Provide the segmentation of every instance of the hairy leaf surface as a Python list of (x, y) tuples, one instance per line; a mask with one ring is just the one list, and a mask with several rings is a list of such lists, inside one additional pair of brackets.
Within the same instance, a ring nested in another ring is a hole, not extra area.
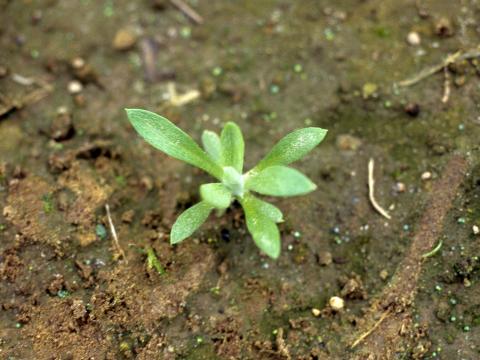
[(191, 235), (205, 222), (213, 208), (211, 205), (204, 201), (202, 201), (184, 211), (177, 219), (172, 228), (170, 236), (170, 243), (175, 244), (180, 242)]
[(271, 166), (252, 176), (248, 177), (245, 185), (247, 189), (257, 192), (264, 195), (279, 196), (286, 197), (306, 194), (316, 189), (316, 185), (298, 170), (284, 166)]
[(152, 112), (140, 109), (126, 109), (129, 120), (138, 133), (149, 143), (156, 148), (173, 157), (202, 169), (213, 176), (219, 179), (222, 177), (222, 170), (199, 146), (190, 136), (167, 119), (159, 115)]

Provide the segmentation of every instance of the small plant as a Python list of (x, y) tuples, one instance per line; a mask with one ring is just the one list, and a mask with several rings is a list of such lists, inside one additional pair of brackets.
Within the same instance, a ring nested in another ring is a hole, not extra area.
[(243, 174), (244, 142), (240, 128), (234, 122), (227, 122), (219, 136), (214, 132), (205, 130), (201, 138), (204, 150), (188, 135), (164, 117), (149, 111), (138, 109), (126, 109), (129, 120), (138, 133), (151, 145), (169, 155), (199, 168), (216, 178), (219, 182), (204, 184), (200, 186), (201, 201), (181, 214), (173, 225), (170, 236), (170, 244), (176, 244), (193, 234), (206, 220), (213, 209), (224, 210), (236, 199), (244, 209), (247, 227), (258, 247), (270, 257), (278, 258), (281, 249), (280, 234), (276, 224), (283, 221), (283, 214), (277, 207), (254, 196), (253, 192), (265, 195), (286, 197), (306, 194), (316, 189), (316, 185), (300, 172), (286, 165), (302, 158), (323, 140), (328, 130), (312, 127), (295, 130), (281, 139), (263, 159), (251, 170)]

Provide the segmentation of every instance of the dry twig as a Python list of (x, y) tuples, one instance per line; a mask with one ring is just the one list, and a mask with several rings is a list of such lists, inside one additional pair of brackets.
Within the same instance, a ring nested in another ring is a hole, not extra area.
[(199, 25), (203, 24), (204, 20), (199, 14), (186, 3), (182, 0), (170, 0), (171, 3), (187, 17), (196, 24)]
[(112, 220), (109, 206), (107, 203), (105, 206), (107, 217), (114, 242), (115, 247), (127, 264), (129, 262), (128, 261), (124, 252), (119, 243), (118, 237)]
[(450, 75), (447, 67), (444, 67), (444, 91), (442, 99), (442, 103), (447, 103), (449, 99), (450, 93)]
[(355, 347), (372, 333), (387, 317), (390, 313), (390, 310), (386, 310), (388, 311), (385, 311), (377, 322), (368, 330), (362, 334), (352, 343), (351, 348), (351, 349), (355, 348)]
[(372, 157), (369, 161), (368, 166), (368, 181), (369, 195), (369, 199), (373, 207), (383, 216), (388, 219), (391, 219), (391, 217), (376, 201), (374, 197), (374, 189), (375, 181), (373, 176), (374, 170), (374, 160)]
[(194, 89), (189, 90), (186, 92), (180, 95), (177, 93), (175, 83), (171, 82), (167, 83), (167, 88), (169, 97), (169, 101), (172, 106), (179, 107), (183, 106), (195, 100), (200, 97), (200, 93), (198, 90)]
[(447, 67), (447, 66), (460, 60), (467, 60), (480, 57), (480, 47), (474, 49), (463, 52), (464, 51), (457, 51), (456, 53), (450, 54), (441, 62), (437, 64), (427, 68), (423, 70), (419, 73), (411, 78), (402, 81), (398, 83), (399, 86), (404, 87), (412, 86), (426, 78), (438, 72)]

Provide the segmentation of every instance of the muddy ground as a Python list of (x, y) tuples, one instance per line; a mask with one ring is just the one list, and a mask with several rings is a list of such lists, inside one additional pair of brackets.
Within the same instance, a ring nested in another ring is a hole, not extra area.
[[(480, 171), (479, 160), (480, 116), (479, 1), (471, 0), (387, 1), (383, 0), (299, 1), (187, 1), (195, 13), (178, 8), (178, 1), (0, 0), (0, 358), (11, 359), (480, 359), (480, 234)], [(297, 166), (318, 184), (318, 190), (306, 197), (271, 200), (284, 211), (282, 256), (275, 262), (259, 253), (246, 230), (241, 208), (233, 205), (222, 218), (212, 217), (193, 238), (171, 248), (167, 236), (176, 217), (198, 199), (198, 187), (208, 176), (151, 148), (135, 134), (122, 109), (126, 107), (140, 107), (164, 114), (198, 140), (203, 129), (220, 130), (224, 121), (235, 120), (245, 132), (247, 168), (257, 162), (281, 136), (296, 128), (315, 125), (329, 129), (327, 140)], [(375, 197), (391, 216), (390, 221), (375, 211), (368, 199), (367, 163), (374, 158)], [(104, 206), (109, 205), (121, 248), (115, 245)], [(335, 312), (328, 303), (331, 296), (344, 298), (345, 308)], [(156, 254), (160, 267), (149, 266), (147, 253)], [(417, 83), (406, 86), (402, 81), (419, 75)], [(432, 74), (421, 75), (436, 64)]]

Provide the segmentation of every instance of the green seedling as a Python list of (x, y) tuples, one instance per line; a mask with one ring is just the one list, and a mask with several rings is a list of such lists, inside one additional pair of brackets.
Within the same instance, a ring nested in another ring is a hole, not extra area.
[(215, 132), (205, 130), (202, 135), (203, 150), (191, 137), (167, 119), (155, 113), (139, 109), (126, 109), (129, 120), (138, 133), (151, 145), (169, 155), (204, 170), (220, 182), (204, 184), (200, 186), (201, 201), (188, 209), (179, 216), (171, 229), (170, 238), (171, 244), (176, 244), (189, 237), (203, 224), (214, 209), (222, 211), (229, 207), (233, 200), (237, 200), (244, 209), (247, 227), (256, 245), (271, 258), (279, 258), (281, 247), (280, 234), (276, 224), (283, 221), (283, 214), (277, 207), (256, 197), (253, 193), (272, 196), (286, 197), (306, 194), (316, 189), (316, 185), (303, 174), (287, 165), (302, 158), (320, 143), (328, 131), (314, 126), (296, 130), (282, 138), (263, 159), (252, 169), (243, 174), (244, 142), (240, 128), (233, 122), (226, 123), (219, 137)]
[(153, 248), (149, 247), (148, 247), (146, 251), (147, 259), (147, 268), (150, 270), (155, 269), (159, 275), (161, 275), (165, 274), (165, 270), (158, 259)]

